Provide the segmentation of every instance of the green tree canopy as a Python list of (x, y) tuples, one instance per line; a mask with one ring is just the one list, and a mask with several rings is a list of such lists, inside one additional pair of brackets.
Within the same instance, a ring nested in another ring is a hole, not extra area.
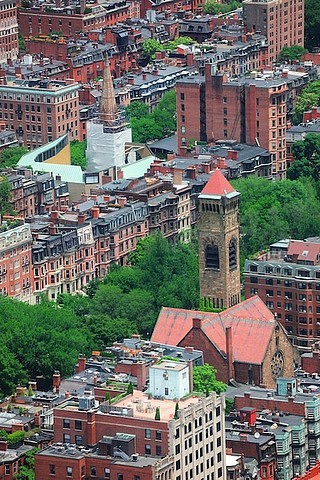
[(290, 46), (285, 46), (280, 52), (278, 60), (281, 61), (291, 62), (294, 61), (300, 61), (302, 56), (306, 53), (308, 53), (306, 49), (299, 45), (292, 45)]
[(7, 178), (3, 175), (2, 177), (0, 174), (0, 214), (12, 214), (13, 212), (13, 208), (10, 202), (11, 198), (11, 185)]
[(227, 385), (224, 383), (216, 379), (216, 375), (217, 371), (214, 367), (206, 363), (202, 366), (195, 366), (193, 370), (193, 388), (195, 392), (200, 392), (208, 394), (208, 393), (215, 392), (219, 394), (223, 392), (227, 389)]
[(84, 170), (86, 169), (87, 165), (86, 152), (87, 144), (86, 140), (80, 142), (80, 141), (76, 140), (72, 140), (70, 143), (71, 164), (79, 166)]
[(233, 185), (241, 194), (240, 210), (241, 252), (242, 261), (251, 255), (266, 248), (272, 243), (282, 238), (295, 238), (300, 239), (316, 235), (320, 230), (320, 212), (316, 186), (309, 179), (293, 180), (284, 180), (280, 182), (270, 182), (269, 180), (253, 177), (233, 181)]
[(320, 31), (319, 27), (320, 23), (320, 2), (317, 0), (305, 0), (305, 45), (308, 50), (310, 50), (314, 47), (320, 46)]
[(306, 88), (302, 92), (302, 93), (298, 98), (295, 106), (294, 115), (294, 122), (297, 123), (301, 122), (303, 118), (303, 112), (310, 109), (315, 106), (320, 106), (320, 80), (315, 80), (309, 83)]
[(203, 8), (203, 13), (207, 14), (211, 14), (214, 15), (227, 13), (236, 9), (240, 7), (241, 6), (241, 2), (240, 1), (232, 0), (231, 2), (227, 3), (221, 3), (213, 0), (209, 0), (204, 3)]
[(28, 149), (25, 147), (10, 147), (0, 151), (0, 168), (4, 168), (16, 166), (22, 156), (28, 152)]
[(160, 139), (175, 132), (176, 126), (176, 95), (174, 90), (166, 92), (156, 108), (150, 113), (146, 113), (147, 108), (143, 103), (135, 101), (126, 108), (126, 116), (131, 119), (130, 121), (132, 129), (133, 141), (143, 143), (151, 140)]
[(293, 149), (294, 161), (287, 171), (287, 178), (294, 180), (303, 177), (312, 177), (317, 183), (320, 179), (320, 136), (316, 134), (308, 133), (304, 141), (298, 141), (293, 144)]

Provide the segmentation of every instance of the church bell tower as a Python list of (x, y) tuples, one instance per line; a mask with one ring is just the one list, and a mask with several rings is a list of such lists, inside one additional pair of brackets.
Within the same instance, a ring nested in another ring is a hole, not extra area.
[(200, 296), (205, 299), (209, 299), (215, 308), (227, 308), (239, 303), (241, 299), (239, 253), (239, 200), (240, 194), (234, 189), (218, 168), (213, 174), (199, 196), (199, 218), (198, 222), (199, 240)]

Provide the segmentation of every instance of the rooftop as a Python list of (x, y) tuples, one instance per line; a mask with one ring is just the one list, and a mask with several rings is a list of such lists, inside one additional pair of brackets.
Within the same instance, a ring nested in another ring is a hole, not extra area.
[[(133, 417), (141, 419), (154, 420), (157, 407), (159, 407), (160, 411), (161, 421), (170, 421), (174, 416), (176, 403), (174, 400), (150, 398), (148, 395), (140, 391), (135, 390), (133, 394), (122, 399), (114, 404), (116, 407), (120, 407), (126, 409), (132, 409), (133, 413)], [(195, 396), (192, 396), (179, 400), (179, 408), (182, 409), (192, 404), (198, 403), (199, 397)]]

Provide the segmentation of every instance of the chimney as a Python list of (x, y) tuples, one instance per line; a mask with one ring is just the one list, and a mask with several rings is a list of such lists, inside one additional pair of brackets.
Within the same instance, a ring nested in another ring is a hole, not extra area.
[(117, 168), (117, 179), (123, 179), (123, 170), (122, 172), (121, 168)]
[(187, 363), (188, 363), (189, 371), (189, 378), (190, 392), (193, 392), (193, 362), (192, 360), (188, 360)]
[(195, 181), (196, 177), (197, 171), (195, 167), (190, 167), (186, 170), (186, 174), (187, 178), (192, 179), (194, 179)]
[(100, 211), (98, 207), (92, 207), (91, 210), (91, 214), (92, 218), (97, 219), (99, 218), (99, 215)]
[(134, 85), (135, 81), (134, 83), (134, 77), (133, 76), (129, 76), (128, 79), (128, 84), (130, 85)]
[(33, 381), (32, 381), (27, 382), (29, 383), (29, 388), (30, 386), (33, 391), (37, 391), (37, 382)]
[(201, 329), (202, 325), (202, 319), (198, 318), (193, 318), (193, 328), (196, 329)]
[(283, 71), (282, 74), (282, 78), (288, 78), (288, 71)]
[(79, 373), (85, 370), (86, 368), (86, 359), (83, 355), (79, 355), (77, 367), (76, 365), (76, 373)]
[(53, 235), (57, 233), (56, 229), (56, 225), (54, 224), (50, 224), (48, 229), (49, 233), (49, 235)]
[(118, 196), (117, 199), (117, 204), (121, 206), (122, 209), (126, 204), (127, 202), (127, 198), (124, 196)]
[(53, 387), (55, 387), (57, 392), (59, 392), (60, 382), (61, 384), (61, 379), (60, 372), (57, 370), (56, 370), (53, 375)]
[(58, 220), (59, 212), (55, 210), (52, 210), (50, 213), (50, 219), (53, 224), (56, 224)]
[(142, 74), (142, 78), (144, 81), (147, 80), (147, 75), (148, 74), (144, 73)]
[(204, 173), (209, 174), (210, 174), (211, 168), (211, 167), (210, 163), (204, 163), (200, 166), (202, 166)]
[(136, 363), (137, 379), (137, 389), (140, 391), (142, 391), (145, 386), (147, 382), (147, 377), (148, 371), (146, 363), (144, 361), (140, 361)]
[(81, 225), (85, 223), (85, 215), (83, 214), (78, 214), (78, 224)]
[(226, 327), (226, 353), (227, 357), (228, 373), (228, 378), (229, 380), (234, 378), (234, 372), (233, 357), (233, 353), (232, 332), (232, 327), (230, 327), (232, 326)]
[(104, 202), (108, 203), (110, 200), (110, 196), (108, 195), (104, 195), (103, 198)]
[(0, 440), (0, 451), (7, 451), (8, 447), (8, 445), (7, 441), (3, 440)]
[(229, 149), (228, 152), (228, 159), (236, 161), (238, 158), (238, 152), (235, 150)]
[(182, 183), (182, 181), (183, 169), (178, 169), (174, 168), (173, 175), (173, 184), (176, 185), (181, 185)]

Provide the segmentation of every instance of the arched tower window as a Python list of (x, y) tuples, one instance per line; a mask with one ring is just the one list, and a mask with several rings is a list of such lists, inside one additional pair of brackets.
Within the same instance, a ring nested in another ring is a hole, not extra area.
[(206, 246), (205, 253), (205, 260), (206, 268), (217, 269), (217, 271), (220, 267), (219, 258), (219, 251), (218, 246), (210, 244)]
[(232, 269), (236, 268), (237, 266), (237, 257), (236, 240), (234, 239), (232, 239), (229, 244), (229, 268)]

